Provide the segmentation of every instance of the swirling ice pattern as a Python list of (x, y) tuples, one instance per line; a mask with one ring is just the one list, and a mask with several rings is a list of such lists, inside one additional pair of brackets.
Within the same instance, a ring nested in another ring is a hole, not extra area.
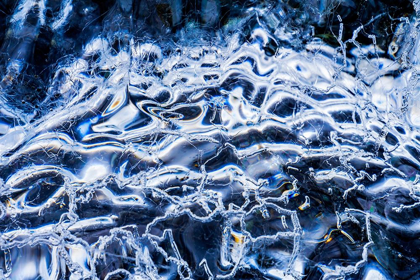
[[(48, 90), (49, 94), (45, 101), (52, 108), (35, 121), (25, 121), (16, 109), (3, 102), (2, 112), (10, 121), (1, 123), (1, 207), (1, 279), (343, 279), (418, 279), (420, 221), (418, 211), (420, 202), (419, 151), (420, 147), (417, 70), (414, 57), (409, 67), (403, 69), (397, 60), (387, 59), (374, 45), (354, 47), (352, 58), (318, 40), (313, 40), (300, 50), (279, 47), (272, 56), (263, 49), (273, 37), (263, 28), (257, 27), (252, 32), (248, 42), (241, 42), (237, 34), (211, 44), (198, 43), (179, 46), (168, 54), (160, 44), (139, 41), (131, 36), (115, 50), (104, 36), (95, 37), (85, 46), (82, 56), (58, 68)], [(64, 1), (62, 12), (52, 27), (57, 29), (65, 20), (70, 1)], [(24, 20), (22, 9), (14, 17), (16, 24)], [(4, 83), (11, 79), (10, 70), (3, 78)]]

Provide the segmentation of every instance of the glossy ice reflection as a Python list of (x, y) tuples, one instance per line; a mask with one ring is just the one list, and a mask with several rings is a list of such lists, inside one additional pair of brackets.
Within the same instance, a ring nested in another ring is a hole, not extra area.
[[(399, 26), (389, 38), (362, 35), (382, 14), (350, 31), (340, 24), (351, 16), (343, 13), (338, 22), (339, 32), (333, 44), (328, 34), (311, 34), (309, 14), (323, 22), (328, 14), (325, 1), (317, 2), (317, 15), (305, 5), (293, 8), (284, 3), (245, 4), (230, 7), (230, 21), (223, 22), (219, 17), (228, 8), (220, 1), (202, 1), (200, 6), (177, 12), (182, 1), (149, 3), (140, 10), (130, 1), (116, 1), (114, 9), (101, 17), (102, 6), (93, 2), (82, 4), (70, 0), (57, 3), (33, 0), (19, 2), (9, 21), (10, 34), (5, 37), (3, 49), (11, 58), (2, 66), (0, 108), (0, 175), (1, 179), (0, 272), (5, 279), (388, 279), (418, 279), (420, 221), (419, 130), (417, 57), (418, 19), (414, 16), (396, 19), (389, 24)], [(46, 29), (60, 54), (74, 52), (72, 57), (57, 61), (42, 92), (24, 99), (14, 94), (25, 90), (35, 63), (30, 56)], [(179, 40), (154, 40), (136, 33), (130, 24), (137, 24), (147, 31), (152, 20), (161, 21), (148, 35), (175, 32)], [(184, 23), (194, 17), (185, 10), (201, 11), (200, 24)], [(158, 16), (144, 19), (148, 26), (134, 18), (145, 11)], [(77, 21), (82, 15), (99, 16), (89, 24)], [(85, 37), (64, 30), (68, 27), (84, 33)], [(67, 45), (78, 38), (79, 42), (74, 49)], [(401, 21), (410, 32), (402, 32)], [(346, 6), (357, 6), (351, 0)], [(235, 23), (242, 31), (234, 31)]]

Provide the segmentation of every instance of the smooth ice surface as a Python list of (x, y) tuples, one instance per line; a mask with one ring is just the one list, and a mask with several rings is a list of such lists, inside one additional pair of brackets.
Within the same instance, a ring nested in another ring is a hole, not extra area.
[(386, 1), (221, 1), (217, 0), (187, 1), (91, 1), (1, 0), (0, 5), (1, 48), (0, 63), (0, 279), (361, 279), (419, 279), (420, 243), (420, 125), (418, 4), (406, 1), (394, 6)]

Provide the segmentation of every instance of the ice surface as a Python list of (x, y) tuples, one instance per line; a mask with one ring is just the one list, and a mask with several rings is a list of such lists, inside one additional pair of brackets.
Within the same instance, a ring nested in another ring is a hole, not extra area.
[(0, 279), (366, 279), (420, 279), (420, 127), (418, 3), (382, 1), (232, 1), (214, 0), (190, 1), (175, 0), (149, 1), (1, 0), (0, 5), (0, 251)]

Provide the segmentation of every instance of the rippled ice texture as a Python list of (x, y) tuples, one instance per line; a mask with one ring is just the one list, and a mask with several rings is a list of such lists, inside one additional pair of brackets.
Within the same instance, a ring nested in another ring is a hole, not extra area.
[[(200, 1), (137, 1), (122, 0), (115, 2), (33, 0), (1, 1), (0, 8), (1, 25), (0, 168), (0, 190), (0, 279), (415, 279), (419, 279), (420, 235), (420, 114), (417, 3), (405, 3), (405, 10), (399, 10), (387, 2), (318, 1), (296, 2), (245, 1), (232, 3), (215, 0)], [(352, 20), (357, 11), (366, 17)]]

